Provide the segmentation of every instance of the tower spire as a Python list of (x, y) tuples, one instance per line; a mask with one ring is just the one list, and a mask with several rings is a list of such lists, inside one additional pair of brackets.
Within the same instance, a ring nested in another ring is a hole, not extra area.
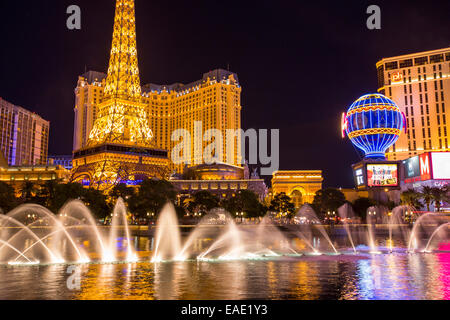
[(135, 0), (116, 0), (116, 4), (112, 45), (107, 78), (104, 91), (106, 99), (110, 98), (133, 99), (139, 99), (141, 94), (141, 89), (139, 75), (136, 36), (135, 13)]
[(102, 101), (98, 106), (98, 110), (86, 147), (74, 153), (74, 166), (72, 180), (77, 181), (90, 181), (90, 186), (105, 190), (118, 183), (124, 182), (135, 181), (144, 177), (156, 177), (163, 178), (167, 176), (166, 171), (168, 163), (167, 152), (159, 150), (152, 149), (153, 133), (149, 125), (148, 115), (146, 111), (146, 103), (142, 101), (138, 65), (136, 41), (135, 12), (135, 0), (116, 0), (116, 5), (112, 46), (109, 67)]
[(154, 136), (149, 126), (145, 105), (141, 101), (141, 92), (138, 65), (136, 39), (135, 16), (135, 7), (134, 0), (116, 0), (116, 6), (114, 28), (110, 61), (104, 92), (103, 100), (99, 107), (99, 111), (88, 141), (88, 147), (104, 143), (113, 143), (144, 146), (149, 146)]

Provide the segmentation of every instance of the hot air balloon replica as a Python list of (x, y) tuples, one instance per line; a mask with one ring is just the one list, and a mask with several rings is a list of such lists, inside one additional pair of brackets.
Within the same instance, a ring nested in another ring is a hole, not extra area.
[(363, 151), (366, 159), (374, 159), (385, 160), (385, 153), (398, 139), (402, 132), (406, 128), (405, 117), (394, 101), (381, 94), (369, 94), (361, 97), (354, 102), (342, 117), (342, 126), (343, 138), (346, 134), (353, 144), (358, 148)]
[(360, 189), (395, 188), (399, 186), (398, 175), (399, 163), (394, 161), (387, 161), (385, 156), (386, 152), (398, 139), (402, 132), (406, 130), (406, 118), (394, 101), (381, 94), (369, 94), (361, 97), (354, 102), (350, 107), (347, 112), (342, 115), (342, 137), (348, 136), (351, 142), (364, 153), (364, 160), (357, 164), (353, 165), (354, 175), (356, 187)]

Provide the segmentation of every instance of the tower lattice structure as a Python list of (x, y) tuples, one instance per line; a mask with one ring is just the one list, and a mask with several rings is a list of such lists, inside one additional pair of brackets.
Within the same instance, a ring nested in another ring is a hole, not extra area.
[(142, 101), (138, 62), (136, 36), (135, 5), (134, 0), (116, 0), (116, 5), (112, 46), (103, 100), (99, 106), (99, 111), (88, 141), (87, 147), (74, 153), (74, 163), (73, 181), (89, 181), (90, 186), (96, 186), (100, 189), (106, 189), (118, 183), (138, 180), (141, 177), (153, 177), (164, 178), (167, 173), (168, 160), (166, 151), (153, 149), (153, 134), (148, 122), (145, 105)]

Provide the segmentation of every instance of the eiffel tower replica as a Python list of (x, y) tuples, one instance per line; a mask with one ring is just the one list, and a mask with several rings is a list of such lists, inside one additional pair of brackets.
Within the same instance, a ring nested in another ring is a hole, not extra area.
[(87, 186), (101, 190), (106, 190), (119, 183), (134, 184), (140, 180), (147, 178), (167, 178), (169, 168), (168, 151), (154, 148), (152, 131), (149, 125), (144, 103), (142, 102), (137, 53), (135, 17), (135, 5), (134, 0), (117, 0), (116, 4), (113, 36), (111, 53), (103, 100), (100, 104), (98, 115), (85, 148), (74, 152), (74, 168), (72, 172), (72, 181), (80, 182)]

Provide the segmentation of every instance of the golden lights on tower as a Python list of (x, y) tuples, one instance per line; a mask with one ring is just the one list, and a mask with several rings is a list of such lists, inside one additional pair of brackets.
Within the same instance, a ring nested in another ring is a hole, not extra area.
[(74, 152), (74, 164), (73, 181), (90, 181), (90, 186), (97, 184), (99, 188), (106, 189), (122, 181), (134, 180), (137, 174), (141, 175), (143, 173), (148, 176), (162, 176), (168, 164), (167, 153), (162, 150), (151, 149), (152, 141), (154, 137), (148, 121), (145, 105), (142, 101), (137, 54), (134, 0), (116, 0), (114, 27), (111, 52), (103, 99), (99, 106), (98, 114), (90, 133), (86, 148)]
[(141, 101), (141, 90), (138, 65), (135, 22), (135, 9), (134, 0), (116, 0), (116, 6), (114, 28), (111, 53), (104, 94), (104, 102), (100, 104), (98, 117), (89, 136), (89, 146), (107, 142), (132, 145), (149, 146), (153, 136), (152, 130), (149, 128), (145, 106)]

